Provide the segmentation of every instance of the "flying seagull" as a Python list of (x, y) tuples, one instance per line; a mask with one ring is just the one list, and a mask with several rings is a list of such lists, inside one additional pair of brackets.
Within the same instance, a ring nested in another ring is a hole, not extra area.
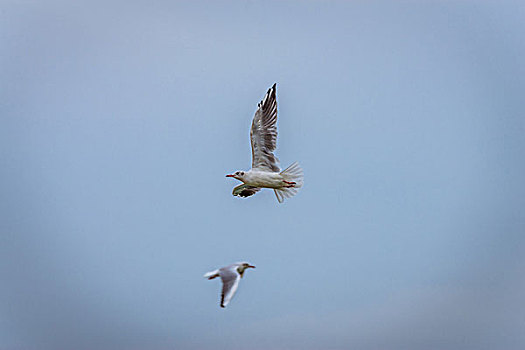
[(239, 284), (240, 278), (242, 278), (245, 270), (249, 268), (254, 268), (256, 267), (246, 262), (240, 262), (223, 267), (217, 270), (212, 271), (205, 274), (204, 277), (210, 280), (220, 276), (223, 284), (221, 295), (221, 300), (220, 305), (223, 309), (228, 304), (234, 295), (237, 289)]
[(232, 193), (234, 196), (245, 197), (253, 195), (262, 188), (269, 188), (273, 189), (280, 204), (287, 198), (294, 196), (303, 183), (303, 170), (296, 161), (283, 171), (280, 170), (278, 160), (273, 153), (276, 147), (277, 133), (277, 126), (276, 128), (277, 117), (276, 83), (268, 91), (262, 101), (258, 104), (258, 108), (253, 119), (250, 133), (252, 152), (252, 169), (245, 171), (237, 171), (233, 174), (226, 175), (226, 177), (232, 177), (244, 183), (234, 188)]

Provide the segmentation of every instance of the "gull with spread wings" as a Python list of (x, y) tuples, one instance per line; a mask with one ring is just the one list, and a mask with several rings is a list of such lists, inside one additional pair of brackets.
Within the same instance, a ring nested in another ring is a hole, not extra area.
[(232, 193), (234, 196), (245, 197), (253, 195), (262, 188), (268, 188), (273, 189), (279, 203), (283, 202), (285, 198), (289, 198), (295, 195), (303, 183), (303, 170), (296, 161), (283, 171), (280, 170), (278, 160), (273, 153), (276, 147), (277, 133), (277, 114), (276, 83), (268, 91), (262, 101), (258, 104), (258, 108), (253, 119), (250, 135), (252, 150), (252, 169), (245, 171), (237, 171), (233, 174), (226, 175), (226, 177), (232, 177), (244, 183), (234, 188)]
[(245, 270), (249, 268), (254, 268), (256, 267), (246, 262), (240, 262), (223, 267), (217, 270), (212, 271), (205, 274), (204, 277), (211, 280), (217, 277), (221, 278), (223, 285), (221, 295), (221, 299), (220, 306), (223, 308), (228, 304), (233, 297), (238, 287), (240, 279), (242, 278)]

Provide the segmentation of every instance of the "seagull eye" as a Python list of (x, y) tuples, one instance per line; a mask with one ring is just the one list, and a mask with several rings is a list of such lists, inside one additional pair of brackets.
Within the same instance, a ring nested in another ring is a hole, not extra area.
[(244, 172), (241, 172), (240, 175), (243, 176), (244, 174)]

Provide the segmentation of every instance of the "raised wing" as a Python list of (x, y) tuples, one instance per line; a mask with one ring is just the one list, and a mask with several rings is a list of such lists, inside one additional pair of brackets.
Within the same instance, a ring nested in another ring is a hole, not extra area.
[(221, 295), (221, 301), (220, 305), (223, 309), (228, 304), (234, 295), (238, 287), (240, 279), (240, 275), (236, 272), (229, 270), (222, 270), (220, 276), (222, 280), (223, 284)]
[(276, 84), (274, 84), (268, 91), (262, 101), (258, 104), (258, 108), (253, 119), (250, 135), (252, 150), (252, 169), (257, 168), (263, 170), (276, 172), (280, 171), (278, 160), (273, 153), (276, 147), (277, 133), (277, 129), (276, 125), (277, 117)]
[(232, 194), (235, 196), (244, 197), (248, 197), (253, 195), (260, 190), (260, 188), (251, 186), (245, 184), (241, 184), (241, 185), (235, 187), (233, 190)]

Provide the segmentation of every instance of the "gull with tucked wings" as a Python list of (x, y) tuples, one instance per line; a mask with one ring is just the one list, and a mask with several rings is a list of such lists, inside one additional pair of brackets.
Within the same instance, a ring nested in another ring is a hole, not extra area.
[(233, 174), (226, 175), (226, 177), (232, 177), (244, 183), (234, 188), (232, 193), (234, 196), (245, 197), (251, 196), (257, 192), (262, 188), (269, 188), (274, 190), (277, 200), (281, 203), (287, 198), (294, 196), (303, 183), (303, 171), (297, 162), (294, 163), (284, 170), (280, 171), (278, 160), (273, 153), (276, 147), (277, 133), (277, 116), (276, 83), (268, 91), (262, 101), (258, 104), (258, 108), (253, 119), (250, 135), (252, 150), (252, 169), (245, 171), (237, 171)]
[(240, 262), (223, 267), (217, 270), (212, 271), (205, 274), (204, 277), (210, 280), (220, 276), (223, 284), (221, 295), (221, 299), (220, 306), (223, 308), (228, 304), (233, 297), (237, 289), (239, 284), (240, 278), (242, 278), (245, 270), (249, 268), (254, 268), (256, 267), (246, 262)]

